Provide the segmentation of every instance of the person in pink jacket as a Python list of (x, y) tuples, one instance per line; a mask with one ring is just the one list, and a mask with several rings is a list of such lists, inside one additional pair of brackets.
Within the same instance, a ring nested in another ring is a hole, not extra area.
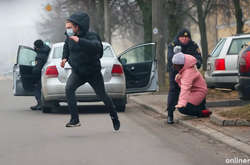
[(180, 112), (184, 114), (189, 115), (200, 117), (207, 117), (211, 115), (211, 111), (209, 111), (206, 107), (206, 96), (208, 92), (207, 86), (205, 81), (203, 77), (196, 67), (196, 63), (197, 63), (196, 59), (193, 56), (179, 52), (173, 56), (172, 63), (173, 61), (173, 67), (179, 72), (176, 76), (175, 80), (178, 84), (180, 87), (180, 92), (178, 102), (176, 106), (175, 106), (179, 111)]

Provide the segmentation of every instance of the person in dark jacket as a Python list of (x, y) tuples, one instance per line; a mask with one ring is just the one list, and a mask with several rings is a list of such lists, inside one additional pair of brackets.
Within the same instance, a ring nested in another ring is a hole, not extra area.
[(169, 44), (168, 49), (167, 59), (168, 63), (167, 65), (169, 73), (169, 86), (168, 101), (167, 105), (168, 117), (167, 121), (169, 125), (174, 123), (173, 118), (173, 113), (175, 109), (175, 105), (177, 104), (180, 91), (180, 89), (178, 85), (175, 81), (175, 76), (177, 75), (178, 71), (173, 68), (173, 66), (172, 59), (175, 53), (182, 52), (182, 53), (191, 55), (195, 57), (197, 61), (196, 65), (198, 69), (201, 67), (202, 63), (202, 58), (200, 50), (197, 44), (193, 41), (192, 40), (190, 30), (183, 28), (177, 35), (175, 39), (172, 43)]
[(66, 96), (71, 117), (70, 121), (66, 125), (66, 127), (76, 127), (81, 125), (79, 119), (77, 107), (77, 103), (75, 93), (76, 89), (87, 82), (92, 86), (97, 95), (104, 103), (110, 112), (110, 114), (113, 124), (114, 130), (119, 130), (120, 126), (120, 121), (119, 121), (115, 106), (111, 98), (107, 94), (105, 90), (104, 82), (101, 70), (100, 58), (103, 53), (103, 47), (100, 38), (97, 34), (93, 32), (89, 32), (89, 17), (87, 13), (81, 12), (76, 12), (70, 16), (67, 20), (65, 27), (66, 27), (66, 38), (64, 46), (61, 67), (65, 67), (64, 66), (67, 61), (72, 67), (72, 72), (67, 81), (66, 86)]
[(31, 107), (32, 110), (40, 110), (41, 108), (41, 71), (44, 65), (47, 61), (48, 55), (50, 51), (50, 49), (43, 41), (39, 39), (34, 42), (34, 49), (37, 54), (35, 61), (36, 65), (34, 67), (32, 71), (32, 73), (36, 78), (34, 86), (35, 86), (34, 92), (35, 98), (37, 102), (37, 105)]

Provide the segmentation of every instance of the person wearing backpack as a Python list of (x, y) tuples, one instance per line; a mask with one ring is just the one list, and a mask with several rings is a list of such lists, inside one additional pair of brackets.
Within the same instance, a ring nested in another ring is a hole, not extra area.
[(117, 113), (116, 108), (112, 100), (107, 94), (105, 90), (104, 82), (101, 70), (100, 58), (102, 57), (103, 53), (103, 47), (102, 43), (98, 34), (93, 32), (89, 32), (89, 27), (90, 19), (87, 13), (81, 12), (76, 12), (70, 16), (67, 20), (65, 25), (66, 29), (66, 38), (63, 50), (63, 54), (61, 63), (61, 67), (64, 68), (66, 61), (70, 64), (72, 68), (72, 72), (67, 81), (66, 86), (66, 96), (69, 109), (71, 115), (71, 119), (66, 125), (66, 127), (77, 127), (81, 125), (79, 120), (79, 116), (77, 108), (77, 103), (75, 93), (76, 89), (87, 82), (91, 85), (97, 95), (102, 100), (109, 111), (112, 121), (114, 130), (119, 130), (120, 126), (120, 122)]

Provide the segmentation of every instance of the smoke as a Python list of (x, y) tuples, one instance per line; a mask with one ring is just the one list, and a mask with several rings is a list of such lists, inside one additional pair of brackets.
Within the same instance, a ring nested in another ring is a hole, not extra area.
[(12, 71), (12, 67), (16, 60), (18, 45), (24, 45), (32, 47), (33, 41), (39, 38), (35, 26), (35, 22), (40, 19), (40, 14), (42, 10), (44, 10), (42, 5), (44, 2), (44, 0), (0, 0), (0, 17), (1, 23), (0, 30), (1, 34), (0, 41), (0, 55), (1, 59), (0, 68), (0, 74), (4, 74), (4, 73)]

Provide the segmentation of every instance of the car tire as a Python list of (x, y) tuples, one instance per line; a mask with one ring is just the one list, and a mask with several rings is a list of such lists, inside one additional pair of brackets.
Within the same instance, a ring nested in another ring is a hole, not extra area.
[(118, 99), (114, 100), (114, 103), (116, 107), (116, 110), (119, 112), (125, 112), (126, 108), (127, 98), (126, 96), (122, 99)]
[(45, 100), (43, 95), (41, 96), (41, 100), (42, 104), (41, 102), (42, 106), (41, 104), (41, 109), (43, 113), (51, 113), (52, 111), (56, 106), (57, 104), (58, 106), (58, 102), (54, 101), (47, 101)]

